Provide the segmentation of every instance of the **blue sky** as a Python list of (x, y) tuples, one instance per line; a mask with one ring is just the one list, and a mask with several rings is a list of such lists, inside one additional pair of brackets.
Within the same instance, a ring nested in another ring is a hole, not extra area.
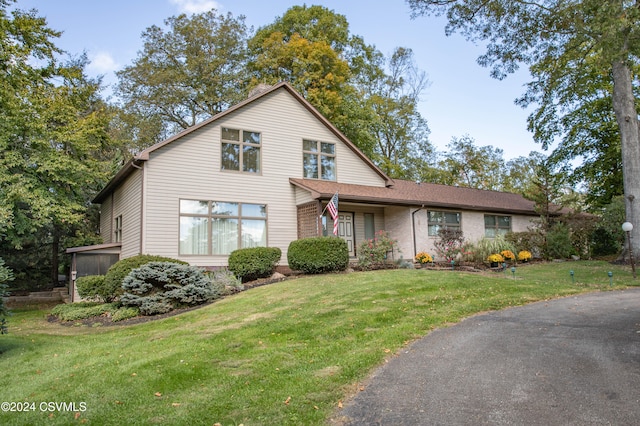
[[(352, 34), (359, 35), (387, 56), (398, 46), (411, 48), (419, 68), (427, 73), (430, 84), (423, 94), (419, 109), (431, 129), (430, 140), (438, 150), (444, 151), (451, 138), (469, 134), (479, 146), (491, 145), (503, 149), (505, 161), (520, 156), (528, 156), (529, 152), (541, 150), (527, 130), (526, 119), (529, 113), (512, 102), (523, 93), (528, 74), (523, 71), (499, 81), (491, 78), (488, 69), (478, 66), (475, 60), (484, 50), (456, 35), (445, 37), (444, 32), (445, 19), (426, 17), (411, 20), (409, 7), (404, 0), (315, 0), (306, 3), (322, 5), (347, 17)], [(104, 82), (113, 84), (116, 80), (114, 71), (131, 64), (142, 46), (141, 33), (151, 25), (163, 26), (165, 18), (182, 13), (198, 13), (214, 7), (221, 13), (231, 12), (234, 16), (245, 15), (247, 25), (257, 28), (272, 22), (293, 6), (305, 3), (288, 0), (115, 0), (104, 1), (83, 0), (18, 0), (16, 8), (28, 10), (34, 8), (47, 19), (49, 27), (64, 33), (56, 44), (73, 55), (86, 51), (91, 62), (89, 73), (105, 76)]]

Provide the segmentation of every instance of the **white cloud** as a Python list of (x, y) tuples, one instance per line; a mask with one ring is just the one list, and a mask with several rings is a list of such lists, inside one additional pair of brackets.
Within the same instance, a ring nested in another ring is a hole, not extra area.
[(90, 70), (100, 74), (104, 74), (118, 70), (119, 64), (115, 60), (110, 53), (106, 52), (100, 52), (93, 54), (89, 54), (90, 63), (87, 68)]
[(220, 5), (217, 1), (213, 0), (170, 0), (171, 3), (177, 6), (180, 13), (195, 14), (199, 13), (206, 12), (212, 9), (219, 9)]

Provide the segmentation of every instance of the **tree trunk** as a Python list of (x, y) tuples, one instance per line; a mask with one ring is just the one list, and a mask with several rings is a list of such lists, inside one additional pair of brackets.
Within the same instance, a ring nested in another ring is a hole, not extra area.
[[(640, 145), (638, 116), (636, 110), (632, 84), (632, 75), (629, 66), (621, 60), (613, 62), (613, 106), (620, 131), (623, 172), (623, 180), (626, 220), (634, 225), (631, 235), (631, 244), (635, 256), (640, 252), (640, 198), (637, 203), (635, 199), (640, 196)], [(623, 255), (628, 258), (626, 246)]]

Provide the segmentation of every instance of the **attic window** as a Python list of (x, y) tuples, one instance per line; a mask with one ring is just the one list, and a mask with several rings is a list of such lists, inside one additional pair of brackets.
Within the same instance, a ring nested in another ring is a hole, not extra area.
[(260, 154), (261, 138), (261, 134), (257, 132), (226, 128), (222, 127), (222, 150), (221, 166), (222, 170), (238, 171), (252, 173), (260, 173), (260, 163), (261, 158)]
[(336, 181), (335, 152), (335, 144), (331, 143), (311, 140), (303, 140), (303, 168), (304, 178), (328, 180)]

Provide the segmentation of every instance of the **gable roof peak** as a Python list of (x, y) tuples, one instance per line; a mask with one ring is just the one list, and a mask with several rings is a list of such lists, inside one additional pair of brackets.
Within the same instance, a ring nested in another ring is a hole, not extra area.
[(261, 94), (270, 90), (274, 86), (264, 83), (260, 83), (249, 91), (248, 95), (248, 99)]

